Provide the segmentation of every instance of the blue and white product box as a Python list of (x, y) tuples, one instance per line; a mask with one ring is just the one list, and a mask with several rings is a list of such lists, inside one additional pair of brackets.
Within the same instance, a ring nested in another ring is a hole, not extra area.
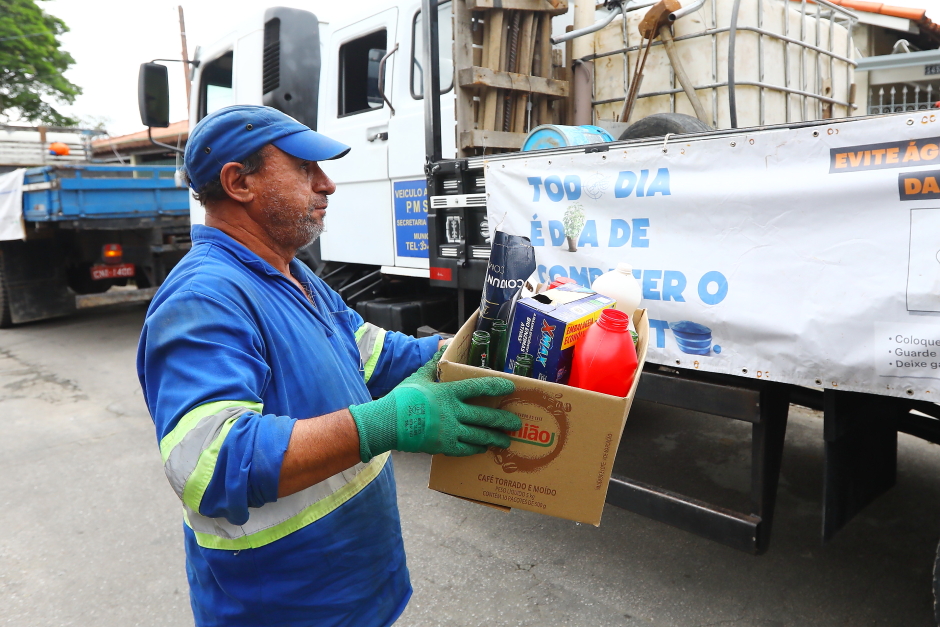
[(574, 284), (567, 284), (517, 302), (512, 322), (507, 355), (506, 371), (511, 373), (517, 356), (523, 352), (533, 356), (532, 377), (540, 380), (565, 384), (568, 380), (574, 345), (598, 318), (603, 310), (614, 306), (615, 300)]

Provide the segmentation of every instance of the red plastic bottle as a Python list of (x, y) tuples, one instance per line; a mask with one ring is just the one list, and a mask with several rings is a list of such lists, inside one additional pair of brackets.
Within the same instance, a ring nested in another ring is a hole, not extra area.
[(629, 318), (626, 313), (613, 309), (605, 309), (597, 321), (575, 345), (570, 378), (568, 385), (624, 398), (630, 390), (638, 365), (637, 355), (628, 328)]

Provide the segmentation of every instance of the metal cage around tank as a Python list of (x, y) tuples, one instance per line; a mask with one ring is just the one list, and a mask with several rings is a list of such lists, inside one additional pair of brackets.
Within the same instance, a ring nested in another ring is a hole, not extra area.
[[(852, 31), (857, 19), (854, 13), (826, 0), (750, 0), (742, 5), (741, 0), (697, 0), (681, 10), (682, 18), (674, 22), (676, 47), (700, 71), (690, 71), (696, 94), (708, 94), (706, 109), (715, 128), (734, 128), (849, 116), (857, 108), (854, 102), (854, 47)], [(655, 3), (648, 0), (607, 6), (610, 10), (621, 14), (608, 17), (595, 36), (595, 53), (580, 60), (595, 62), (594, 108), (596, 121), (612, 118), (608, 113), (623, 102), (629, 92), (635, 60), (646, 45), (635, 26), (642, 17), (642, 11)], [(692, 112), (684, 96), (675, 97), (683, 92), (673, 68), (666, 62), (659, 65), (669, 73), (651, 89), (639, 92), (633, 121), (651, 113), (672, 112)], [(603, 62), (617, 57), (630, 60), (622, 65), (622, 93), (611, 83), (617, 66), (604, 68)], [(664, 44), (658, 40), (651, 43), (651, 58)], [(756, 51), (756, 67), (751, 68), (755, 60), (742, 54), (742, 46), (746, 52)], [(741, 98), (744, 89), (753, 92), (753, 98)], [(709, 67), (703, 69), (701, 57), (708, 56)], [(695, 16), (701, 27), (696, 28), (688, 21)], [(649, 69), (640, 79), (649, 82)], [(656, 105), (642, 108), (643, 100)], [(691, 54), (704, 51), (707, 45), (708, 55)], [(612, 46), (618, 33), (620, 41)], [(726, 93), (726, 103), (719, 100)]]

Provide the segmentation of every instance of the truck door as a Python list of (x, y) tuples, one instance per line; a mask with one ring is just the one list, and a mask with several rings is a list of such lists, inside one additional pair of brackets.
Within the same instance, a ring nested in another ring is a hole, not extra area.
[[(345, 158), (320, 164), (336, 184), (338, 189), (331, 199), (326, 220), (326, 231), (321, 239), (322, 255), (326, 260), (377, 265), (394, 265), (393, 225), (388, 153), (390, 109), (381, 95), (386, 85), (391, 87), (394, 77), (394, 54), (385, 64), (384, 84), (379, 83), (379, 63), (396, 44), (398, 8), (392, 8), (332, 32), (327, 50), (326, 72), (321, 81), (323, 92), (320, 102), (319, 130), (353, 148)], [(420, 135), (413, 140), (422, 143)]]
[[(391, 181), (395, 239), (395, 267), (400, 268), (420, 268), (426, 270), (421, 276), (427, 276), (429, 245), (427, 226), (427, 196), (424, 169), (425, 160), (424, 93), (424, 67), (423, 21), (419, 3), (399, 4), (401, 11), (399, 26), (400, 50), (390, 59), (395, 61), (396, 69), (391, 91), (391, 101), (395, 111), (389, 122), (389, 177)], [(444, 0), (438, 6), (442, 134), (443, 158), (455, 157), (454, 70), (452, 58), (452, 2)], [(398, 269), (401, 274), (418, 274)]]

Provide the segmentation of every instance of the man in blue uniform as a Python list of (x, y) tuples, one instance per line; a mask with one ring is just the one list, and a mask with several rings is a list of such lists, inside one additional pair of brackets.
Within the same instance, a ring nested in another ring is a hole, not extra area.
[(522, 428), (519, 419), (509, 412), (466, 404), (468, 397), (510, 394), (512, 382), (492, 377), (452, 383), (435, 383), (440, 338), (417, 339), (369, 325), (293, 255), (321, 233), (328, 199), (335, 187), (317, 162), (344, 156), (350, 148), (315, 132), (282, 113), (266, 107), (234, 105), (207, 116), (193, 130), (186, 149), (185, 168), (192, 188), (206, 209), (206, 224), (192, 226), (193, 247), (159, 290), (148, 311), (138, 350), (138, 375), (155, 425), (167, 476), (183, 504), (185, 545), (192, 606), (197, 625), (385, 626), (395, 622), (412, 594), (401, 536), (390, 450), (467, 455), (510, 444), (505, 432)]

